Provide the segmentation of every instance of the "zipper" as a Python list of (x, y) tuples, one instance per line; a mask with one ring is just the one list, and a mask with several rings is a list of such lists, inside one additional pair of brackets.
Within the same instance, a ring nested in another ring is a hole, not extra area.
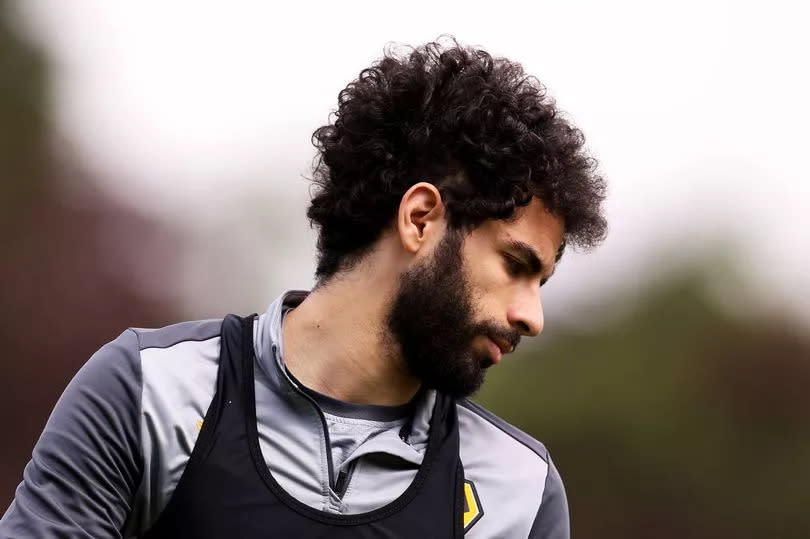
[(334, 491), (341, 501), (347, 490), (357, 464), (357, 460), (353, 460), (350, 464), (340, 471), (337, 478)]
[(330, 488), (333, 492), (337, 492), (336, 487), (336, 482), (334, 478), (334, 470), (328, 426), (322, 410), (315, 400), (298, 387), (298, 382), (282, 365), (278, 363), (277, 347), (274, 343), (273, 348), (273, 356), (276, 360), (276, 364), (284, 377), (297, 394), (304, 398), (310, 403), (317, 413), (320, 420), (324, 439), (327, 464), (328, 483)]
[(331, 448), (331, 442), (327, 423), (323, 412), (315, 400), (309, 395), (293, 384), (298, 394), (304, 397), (313, 407), (319, 416), (324, 437), (327, 463), (328, 482), (331, 490), (341, 501), (348, 488), (357, 464), (357, 459), (351, 462), (338, 473), (337, 477), (335, 477), (333, 460)]
[(334, 477), (334, 468), (331, 449), (331, 444), (328, 427), (324, 414), (314, 399), (302, 391), (294, 384), (293, 385), (298, 393), (298, 394), (304, 397), (315, 409), (321, 422), (322, 430), (324, 437), (327, 465), (328, 481), (330, 489), (337, 494), (337, 488), (336, 481)]

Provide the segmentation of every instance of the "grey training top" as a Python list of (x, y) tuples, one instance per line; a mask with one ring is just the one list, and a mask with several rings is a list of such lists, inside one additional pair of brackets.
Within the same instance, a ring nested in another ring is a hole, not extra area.
[[(81, 368), (59, 399), (36, 446), (13, 501), (0, 522), (0, 539), (27, 537), (74, 537), (79, 538), (136, 537), (150, 528), (168, 502), (190, 456), (203, 419), (214, 394), (218, 366), (221, 320), (182, 323), (155, 330), (129, 329), (103, 347)], [(290, 495), (319, 510), (345, 514), (366, 512), (390, 503), (406, 489), (415, 475), (425, 451), (434, 391), (422, 391), (406, 409), (354, 405), (319, 396), (300, 386), (284, 367), (281, 331), (284, 312), (302, 301), (307, 292), (291, 291), (282, 295), (259, 317), (254, 329), (256, 363), (255, 392), (260, 449), (275, 479)], [(464, 516), (468, 538), (570, 538), (567, 502), (561, 479), (542, 444), (468, 400), (458, 402), (460, 456), (464, 469), (468, 510)], [(342, 496), (331, 487), (329, 468), (335, 476), (350, 469), (344, 481)]]

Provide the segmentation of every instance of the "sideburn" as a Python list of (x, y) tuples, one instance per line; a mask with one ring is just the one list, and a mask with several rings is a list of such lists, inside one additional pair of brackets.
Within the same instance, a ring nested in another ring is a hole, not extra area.
[(449, 229), (431, 257), (403, 274), (388, 316), (388, 327), (400, 346), (403, 357), (411, 373), (422, 381), (426, 386), (455, 397), (463, 397), (475, 392), (483, 382), (484, 373), (483, 365), (472, 355), (471, 344), (477, 329), (473, 319), (473, 304), (471, 292), (464, 271), (462, 248), (464, 239), (463, 232)]

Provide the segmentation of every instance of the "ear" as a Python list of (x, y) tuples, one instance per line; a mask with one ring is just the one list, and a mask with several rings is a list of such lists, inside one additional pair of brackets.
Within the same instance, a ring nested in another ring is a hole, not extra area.
[(426, 182), (419, 182), (411, 187), (402, 197), (397, 215), (396, 225), (397, 231), (404, 249), (408, 252), (415, 253), (421, 248), (441, 235), (445, 227), (445, 210), (440, 193), (434, 185)]

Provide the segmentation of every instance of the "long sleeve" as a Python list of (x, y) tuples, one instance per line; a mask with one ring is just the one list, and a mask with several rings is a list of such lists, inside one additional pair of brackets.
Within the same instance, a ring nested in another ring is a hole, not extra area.
[(565, 490), (560, 476), (550, 457), (548, 463), (549, 467), (541, 504), (529, 535), (529, 539), (570, 539), (570, 526), (568, 505)]
[(140, 419), (141, 377), (138, 338), (134, 331), (128, 330), (95, 353), (73, 378), (58, 401), (33, 451), (32, 458), (24, 469), (23, 480), (16, 490), (14, 499), (0, 522), (0, 539), (25, 537), (48, 538), (119, 538), (131, 510), (133, 498), (141, 480), (143, 464), (140, 452)]

